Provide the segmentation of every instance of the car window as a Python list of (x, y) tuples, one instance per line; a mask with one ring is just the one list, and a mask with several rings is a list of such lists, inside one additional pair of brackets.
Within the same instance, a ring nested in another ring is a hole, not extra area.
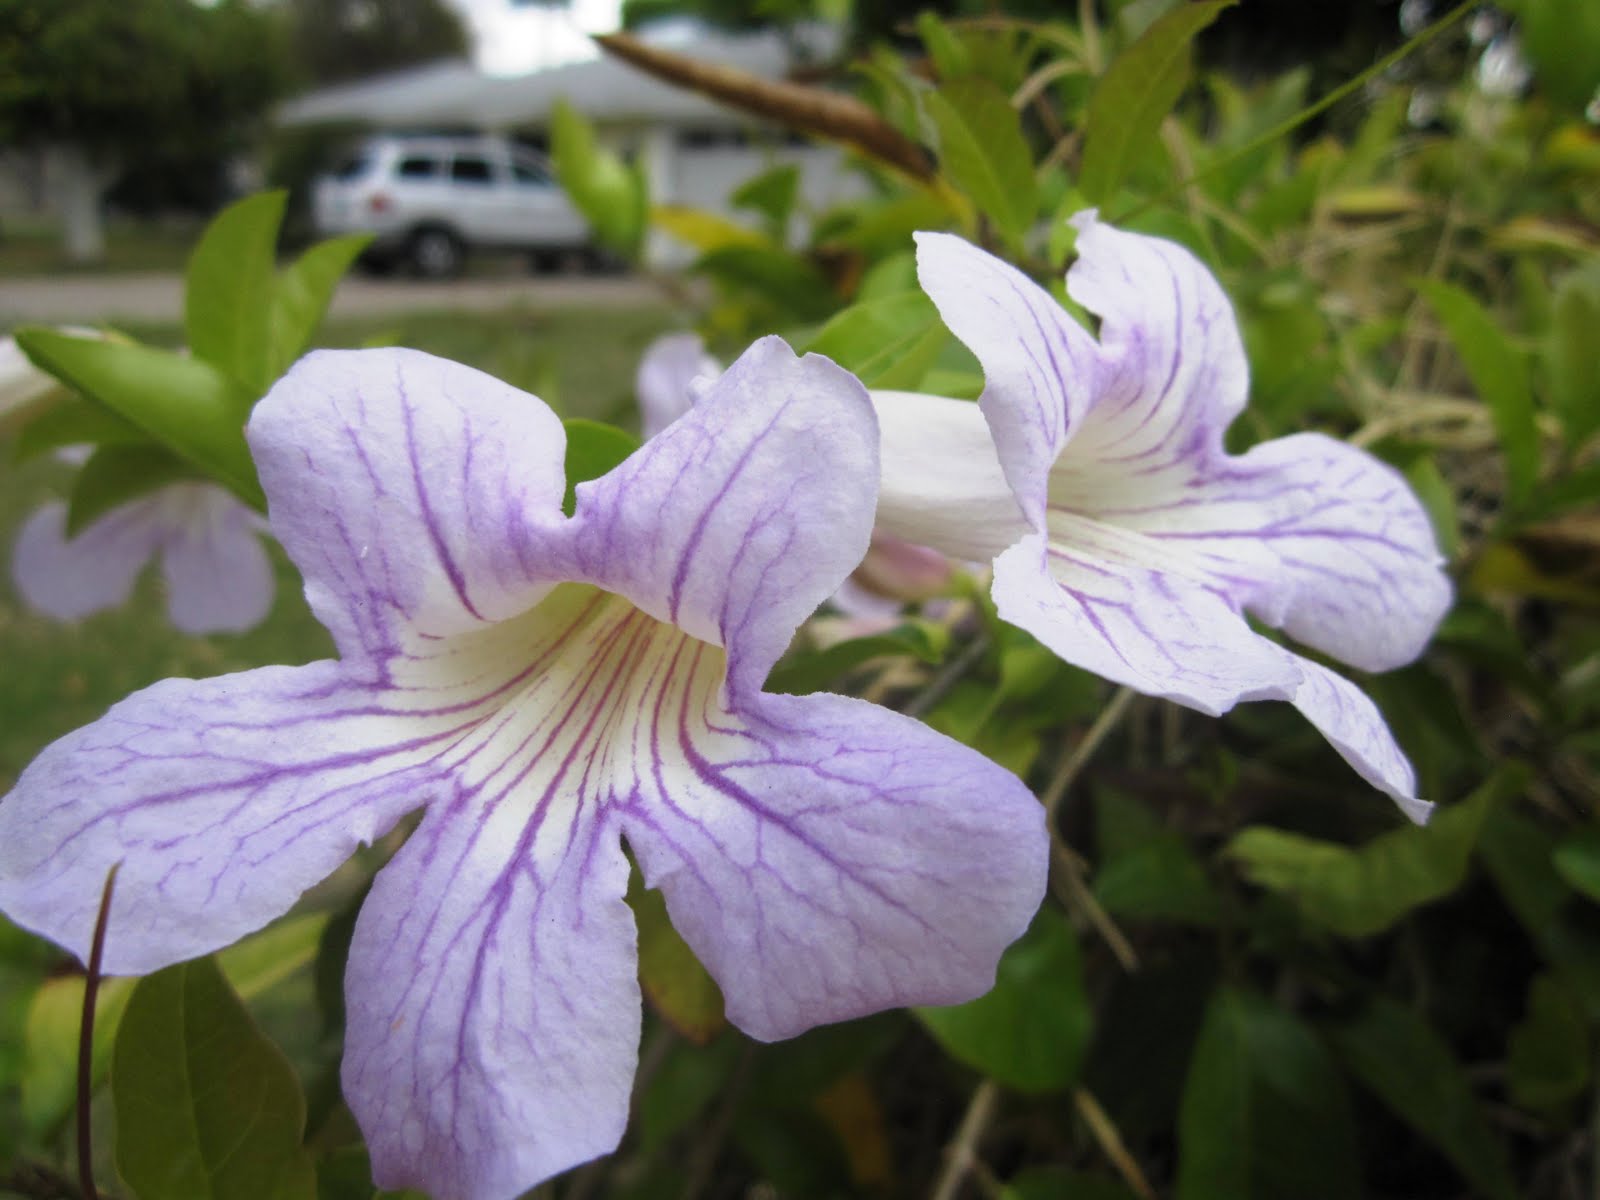
[(493, 171), (490, 163), (486, 158), (474, 156), (457, 156), (452, 163), (451, 178), (453, 182), (481, 185), (490, 185), (493, 181)]
[(538, 186), (547, 187), (553, 185), (553, 181), (547, 172), (531, 163), (517, 159), (512, 164), (511, 168), (513, 177), (517, 184), (525, 186)]
[(436, 178), (440, 173), (440, 164), (435, 158), (422, 156), (413, 156), (402, 159), (399, 163), (396, 172), (397, 178), (414, 180)]
[(352, 182), (359, 179), (365, 175), (371, 164), (370, 156), (363, 154), (358, 154), (345, 157), (333, 171), (333, 177), (342, 182)]

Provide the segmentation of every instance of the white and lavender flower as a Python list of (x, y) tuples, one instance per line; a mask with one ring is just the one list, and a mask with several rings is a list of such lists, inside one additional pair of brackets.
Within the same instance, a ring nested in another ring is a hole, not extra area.
[(853, 698), (765, 695), (760, 685), (798, 626), (861, 559), (871, 529), (878, 472), (875, 417), (862, 386), (833, 364), (766, 338), (724, 373), (700, 403), (607, 476), (578, 486), (576, 515), (562, 517), (564, 429), (542, 402), (467, 368), (404, 350), (319, 353), (299, 363), (258, 406), (248, 429), (276, 534), (305, 577), (309, 604), (335, 637), (339, 660), (152, 686), (44, 751), (0, 804), (0, 911), (83, 955), (107, 869), (122, 863), (104, 957), (111, 973), (143, 972), (220, 947), (275, 918), (352, 853), (419, 809), (422, 821), (374, 881), (349, 951), (344, 1092), (367, 1137), (380, 1187), (422, 1187), (444, 1200), (501, 1200), (617, 1144), (626, 1120), (641, 1018), (623, 842), (725, 994), (729, 1018), (756, 1038), (772, 1039), (893, 1005), (962, 1002), (991, 986), (999, 952), (1025, 929), (1045, 887), (1046, 835), (1039, 805), (1013, 775), (912, 720)]
[(244, 632), (260, 624), (270, 612), (275, 594), (274, 572), (262, 540), (267, 523), (223, 488), (204, 482), (172, 483), (108, 511), (71, 537), (67, 532), (67, 504), (46, 503), (26, 520), (15, 542), (11, 564), (12, 582), (29, 607), (62, 621), (76, 620), (125, 603), (143, 567), (158, 559), (165, 584), (168, 615), (175, 629), (194, 635)]
[(1101, 319), (1098, 343), (1043, 289), (1014, 268), (949, 234), (918, 234), (918, 277), (947, 324), (981, 361), (987, 382), (979, 406), (905, 393), (874, 394), (884, 434), (880, 526), (958, 557), (994, 558), (994, 597), (1001, 617), (1029, 631), (1066, 660), (1140, 691), (1217, 715), (1240, 701), (1278, 699), (1294, 703), (1363, 777), (1421, 820), (1429, 807), (1416, 799), (1414, 774), (1373, 703), (1348, 680), (1252, 631), (1246, 613), (1333, 657), (1367, 671), (1394, 668), (1420, 655), (1452, 596), (1425, 512), (1398, 472), (1345, 442), (1309, 432), (1266, 442), (1237, 457), (1224, 451), (1223, 432), (1247, 401), (1247, 363), (1233, 311), (1215, 278), (1187, 251), (1168, 241), (1115, 230), (1086, 213), (1077, 217), (1079, 258), (1066, 277), (1069, 295)]

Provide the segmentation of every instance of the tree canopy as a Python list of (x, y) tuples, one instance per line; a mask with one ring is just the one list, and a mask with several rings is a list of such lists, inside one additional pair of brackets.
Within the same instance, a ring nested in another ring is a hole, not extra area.
[(466, 57), (472, 50), (472, 38), (460, 15), (443, 0), (288, 0), (287, 7), (290, 40), (297, 69), (305, 81), (319, 86), (377, 74), (440, 59)]

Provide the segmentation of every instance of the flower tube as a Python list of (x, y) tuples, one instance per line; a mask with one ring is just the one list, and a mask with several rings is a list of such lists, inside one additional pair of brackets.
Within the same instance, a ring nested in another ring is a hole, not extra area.
[(380, 1188), (422, 1187), (443, 1200), (502, 1200), (616, 1145), (626, 1123), (641, 1017), (623, 838), (681, 933), (723, 988), (730, 1020), (758, 1039), (775, 1039), (893, 1005), (959, 1003), (989, 988), (1000, 951), (1023, 932), (1044, 891), (1047, 841), (1040, 806), (1012, 774), (904, 716), (847, 697), (766, 695), (760, 686), (799, 625), (859, 561), (871, 530), (878, 466), (873, 409), (853, 376), (770, 337), (749, 349), (693, 409), (603, 478), (578, 485), (575, 516), (562, 516), (564, 432), (543, 403), (470, 369), (405, 350), (322, 352), (301, 361), (256, 408), (248, 430), (276, 534), (303, 574), (311, 608), (335, 637), (338, 660), (154, 685), (43, 751), (0, 805), (0, 911), (84, 955), (106, 871), (121, 862), (104, 956), (109, 973), (143, 972), (220, 947), (273, 920), (350, 855), (420, 809), (421, 821), (375, 880), (354, 931), (346, 978), (345, 1095), (366, 1136)]

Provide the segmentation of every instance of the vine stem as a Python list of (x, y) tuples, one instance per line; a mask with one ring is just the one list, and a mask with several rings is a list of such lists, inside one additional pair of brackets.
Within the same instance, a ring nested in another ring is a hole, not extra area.
[(1132, 689), (1124, 686), (1119, 689), (1074, 748), (1065, 756), (1040, 798), (1052, 822), (1064, 796), (1089, 760), (1122, 717), (1136, 694)]
[(85, 981), (80, 1028), (77, 1070), (77, 1140), (79, 1180), (85, 1200), (100, 1200), (93, 1178), (92, 1132), (90, 1107), (92, 1087), (94, 1019), (104, 946), (116, 879), (121, 863), (110, 868), (104, 884), (95, 926)]

